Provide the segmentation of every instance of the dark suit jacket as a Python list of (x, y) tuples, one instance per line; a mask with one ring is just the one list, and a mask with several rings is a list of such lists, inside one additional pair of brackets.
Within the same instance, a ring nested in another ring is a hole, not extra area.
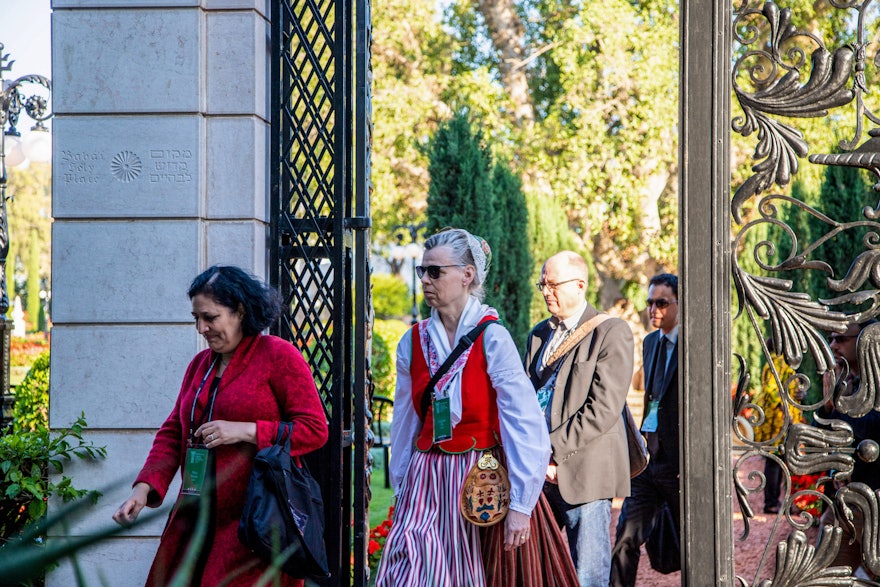
[[(621, 319), (611, 317), (598, 326), (565, 356), (558, 370), (556, 385), (552, 400), (549, 428), (553, 459), (558, 466), (558, 479), (561, 496), (570, 504), (580, 504), (601, 499), (629, 496), (630, 478), (626, 433), (622, 417), (622, 412), (632, 377), (634, 344), (630, 327)], [(554, 332), (548, 319), (536, 325), (529, 336), (525, 364), (530, 378), (537, 389), (543, 384), (537, 372), (543, 348)], [(578, 323), (585, 322), (599, 313), (589, 305)]]
[[(656, 454), (651, 454), (651, 463), (673, 467), (677, 471), (679, 467), (679, 417), (678, 394), (678, 361), (677, 356), (678, 346), (676, 341), (665, 376), (659, 403), (657, 433), (659, 437), (659, 449)], [(657, 330), (647, 335), (643, 342), (643, 361), (645, 373), (645, 405), (647, 409), (649, 401), (648, 383), (653, 379), (654, 358), (661, 331)]]

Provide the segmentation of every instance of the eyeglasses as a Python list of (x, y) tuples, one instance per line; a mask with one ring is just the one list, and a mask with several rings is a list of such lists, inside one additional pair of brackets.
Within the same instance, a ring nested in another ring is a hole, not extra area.
[(834, 334), (829, 337), (831, 343), (837, 342), (839, 343), (845, 340), (854, 338), (858, 335), (850, 335)]
[(581, 281), (580, 277), (567, 280), (556, 283), (546, 282), (541, 282), (535, 283), (535, 287), (539, 293), (542, 293), (545, 287), (551, 291), (555, 291), (558, 287), (564, 284), (575, 281)]
[(452, 267), (463, 267), (466, 265), (460, 264), (453, 264), (451, 265), (442, 265), (416, 266), (415, 268), (417, 275), (420, 279), (427, 273), (430, 279), (439, 279), (441, 275), (441, 269)]
[(675, 300), (667, 300), (662, 298), (658, 299), (650, 299), (650, 297), (647, 301), (647, 307), (650, 308), (653, 304), (658, 309), (666, 309), (669, 305), (677, 303)]

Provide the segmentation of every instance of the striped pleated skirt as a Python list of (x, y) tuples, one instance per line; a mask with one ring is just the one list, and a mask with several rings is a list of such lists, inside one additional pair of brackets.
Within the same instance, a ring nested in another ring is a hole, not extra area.
[(576, 573), (563, 537), (542, 494), (538, 505), (532, 513), (531, 538), (526, 544), (512, 551), (503, 551), (504, 523), (481, 529), (465, 521), (459, 510), (460, 492), (467, 474), (480, 456), (478, 450), (456, 455), (434, 450), (414, 453), (395, 507), (394, 517), (378, 570), (376, 587), (416, 586), (423, 587), (445, 586), (492, 587), (522, 586), (527, 587), (578, 587)]

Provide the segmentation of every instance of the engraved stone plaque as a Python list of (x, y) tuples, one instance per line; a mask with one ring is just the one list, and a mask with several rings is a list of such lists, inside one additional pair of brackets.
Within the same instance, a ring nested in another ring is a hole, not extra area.
[(53, 213), (56, 218), (100, 217), (196, 217), (201, 210), (200, 188), (202, 183), (204, 122), (200, 116), (157, 116), (144, 117), (123, 116), (73, 117), (58, 116), (54, 122), (53, 161)]

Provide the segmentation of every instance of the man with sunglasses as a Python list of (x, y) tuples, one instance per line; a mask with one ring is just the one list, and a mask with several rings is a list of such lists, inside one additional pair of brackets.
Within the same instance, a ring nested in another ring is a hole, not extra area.
[(549, 429), (552, 452), (544, 487), (544, 493), (560, 526), (566, 529), (570, 549), (581, 586), (607, 587), (610, 567), (611, 498), (629, 495), (630, 479), (626, 432), (622, 414), (632, 375), (634, 346), (632, 333), (625, 321), (600, 313), (586, 302), (587, 265), (581, 255), (564, 250), (545, 261), (537, 288), (543, 296), (551, 316), (534, 327), (528, 339), (525, 365), (534, 386)]
[(657, 330), (647, 335), (643, 342), (643, 356), (645, 391), (644, 410), (641, 431), (646, 438), (650, 456), (648, 467), (632, 481), (631, 495), (625, 499), (617, 524), (615, 545), (612, 554), (610, 586), (635, 586), (641, 546), (646, 542), (662, 508), (668, 507), (673, 518), (676, 534), (680, 535), (679, 466), (679, 423), (677, 353), (679, 339), (678, 316), (678, 278), (671, 274), (658, 274), (649, 281), (647, 308), (651, 323)]
[[(858, 393), (861, 382), (861, 375), (859, 357), (860, 352), (870, 353), (870, 343), (865, 343), (863, 349), (859, 348), (860, 334), (869, 327), (877, 328), (875, 318), (864, 322), (850, 324), (845, 332), (830, 334), (829, 345), (837, 361), (835, 367), (823, 374), (823, 394), (830, 399), (816, 412), (821, 418), (844, 421), (852, 427), (854, 439), (852, 446), (856, 447), (864, 440), (880, 441), (880, 412), (873, 410), (861, 417), (854, 417), (837, 410), (834, 405), (832, 391), (848, 396)], [(853, 508), (852, 526), (857, 531), (854, 537), (848, 524), (841, 524), (843, 535), (835, 560), (828, 566), (849, 566), (857, 577), (867, 576), (857, 569), (863, 564), (862, 545), (864, 517), (859, 508)], [(856, 456), (850, 478), (842, 483), (855, 482), (862, 483), (875, 490), (880, 489), (880, 462), (866, 462)], [(829, 507), (821, 516), (820, 529), (820, 540), (825, 537), (824, 526), (834, 524), (835, 510)], [(843, 390), (834, 390), (834, 386), (841, 386)]]

